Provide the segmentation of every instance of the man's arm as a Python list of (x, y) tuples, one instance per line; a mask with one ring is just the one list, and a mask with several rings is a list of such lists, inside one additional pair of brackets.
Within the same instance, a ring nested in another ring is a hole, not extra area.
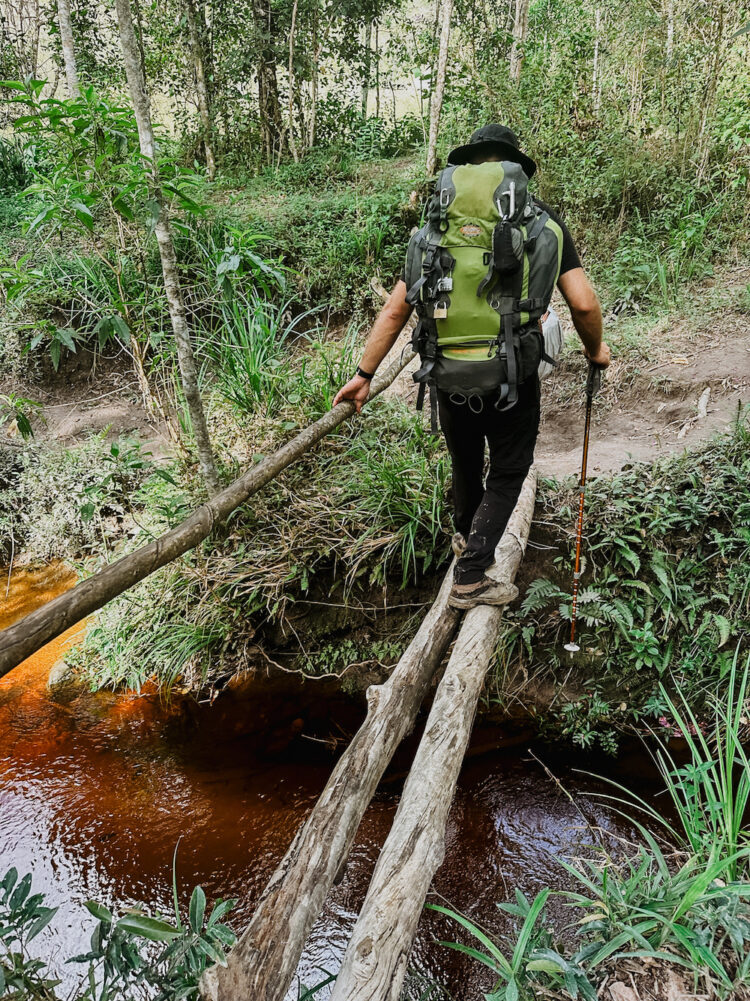
[[(407, 287), (403, 280), (399, 280), (375, 321), (368, 336), (359, 368), (372, 375), (393, 346), (411, 313), (413, 307), (406, 302)], [(369, 394), (371, 380), (355, 375), (338, 393), (333, 402), (333, 407), (345, 400), (354, 401), (358, 414)]]
[(582, 267), (577, 267), (565, 272), (559, 277), (558, 285), (569, 307), (574, 326), (583, 344), (585, 353), (589, 360), (601, 367), (607, 367), (611, 359), (609, 346), (602, 340), (603, 328), (601, 307), (597, 296)]

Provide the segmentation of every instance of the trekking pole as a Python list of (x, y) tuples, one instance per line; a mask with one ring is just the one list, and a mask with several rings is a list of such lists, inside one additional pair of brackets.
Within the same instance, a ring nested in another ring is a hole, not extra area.
[(580, 576), (581, 549), (584, 509), (585, 488), (587, 471), (588, 450), (593, 399), (600, 387), (601, 379), (601, 368), (589, 361), (586, 389), (586, 401), (585, 424), (582, 463), (579, 485), (579, 508), (576, 539), (575, 571), (573, 577), (573, 585), (570, 640), (563, 648), (572, 655), (581, 649), (575, 641), (577, 606)]

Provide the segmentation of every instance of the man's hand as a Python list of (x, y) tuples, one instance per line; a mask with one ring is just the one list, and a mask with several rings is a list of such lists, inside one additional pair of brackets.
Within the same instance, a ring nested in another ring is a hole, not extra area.
[(370, 390), (371, 381), (356, 374), (337, 394), (333, 402), (333, 407), (344, 401), (348, 400), (354, 402), (356, 408), (356, 412), (360, 413), (363, 405), (367, 400)]
[(606, 342), (602, 341), (598, 351), (594, 354), (584, 348), (584, 353), (589, 360), (595, 365), (601, 368), (605, 368), (609, 366), (611, 359), (611, 354), (610, 349)]

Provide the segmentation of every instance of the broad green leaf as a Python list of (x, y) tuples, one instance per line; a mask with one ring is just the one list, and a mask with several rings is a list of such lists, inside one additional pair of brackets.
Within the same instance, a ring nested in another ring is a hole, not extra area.
[(205, 893), (201, 886), (196, 886), (193, 891), (189, 906), (189, 919), (192, 930), (197, 934), (201, 931), (204, 919), (206, 900)]
[(125, 916), (118, 921), (116, 926), (119, 930), (151, 940), (168, 942), (181, 934), (173, 926), (162, 920), (138, 914), (131, 914)]
[(104, 905), (92, 900), (84, 902), (84, 905), (89, 912), (99, 921), (106, 923), (112, 923), (113, 919), (112, 913)]

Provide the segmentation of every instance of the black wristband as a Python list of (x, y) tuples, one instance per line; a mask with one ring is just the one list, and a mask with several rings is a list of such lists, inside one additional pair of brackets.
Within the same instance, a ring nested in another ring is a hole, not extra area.
[(368, 373), (358, 366), (356, 370), (356, 374), (361, 377), (369, 381), (374, 378), (374, 373)]

